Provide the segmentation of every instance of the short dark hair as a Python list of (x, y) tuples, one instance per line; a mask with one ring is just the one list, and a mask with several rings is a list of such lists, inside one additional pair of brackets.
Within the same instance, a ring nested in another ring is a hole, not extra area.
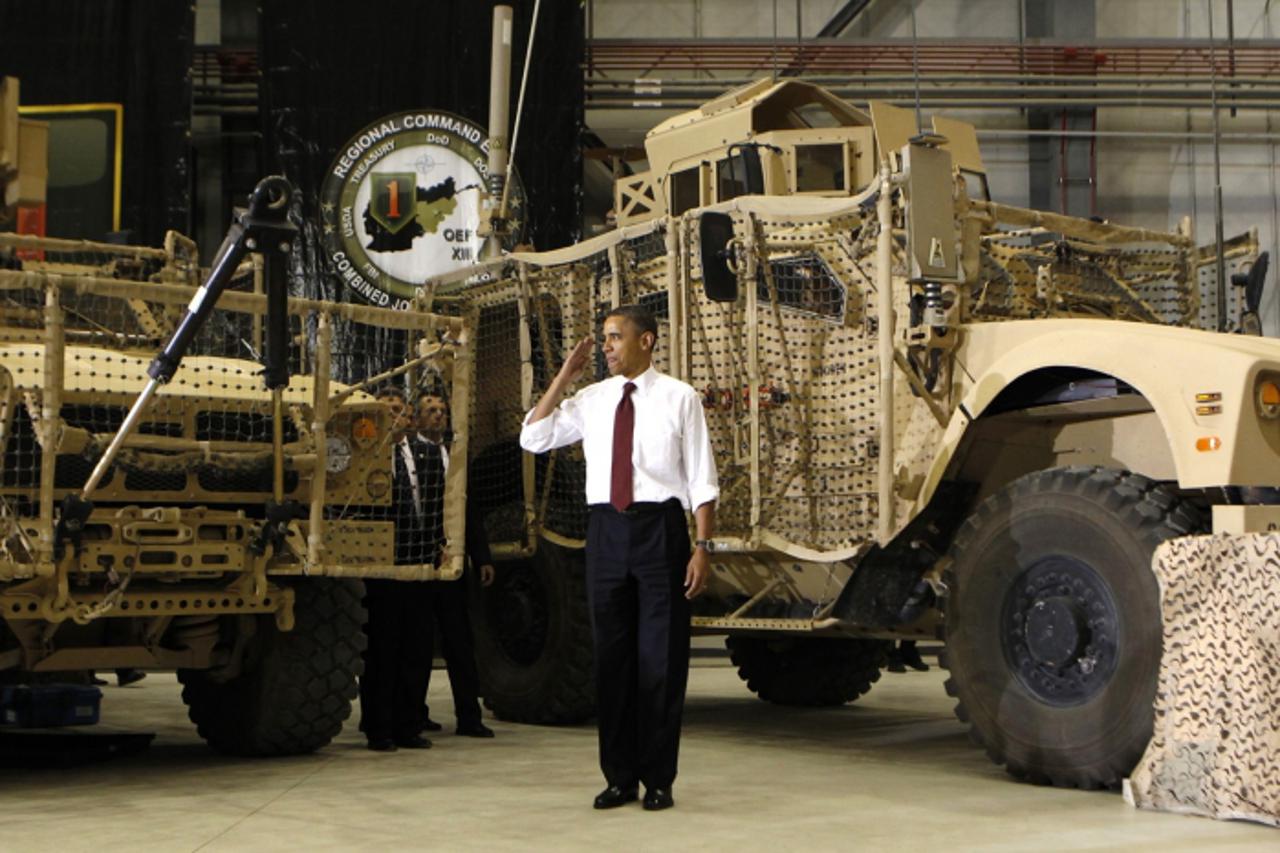
[(648, 309), (636, 304), (620, 305), (609, 311), (604, 319), (608, 319), (612, 317), (621, 317), (631, 321), (642, 334), (647, 332), (653, 334), (656, 342), (658, 335), (658, 325), (655, 317)]
[(374, 395), (377, 398), (392, 396), (397, 398), (400, 402), (407, 405), (407, 395), (401, 386), (393, 384), (385, 384), (380, 386), (375, 390)]
[(420, 402), (425, 398), (431, 397), (440, 399), (447, 403), (449, 398), (441, 391), (437, 390), (427, 390), (425, 391), (420, 391), (415, 398)]

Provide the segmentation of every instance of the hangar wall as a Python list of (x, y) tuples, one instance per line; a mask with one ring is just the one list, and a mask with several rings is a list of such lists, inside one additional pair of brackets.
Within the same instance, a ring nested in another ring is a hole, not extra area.
[[(1057, 210), (1064, 208), (1076, 215), (1093, 215), (1146, 227), (1172, 230), (1183, 216), (1192, 216), (1198, 241), (1210, 244), (1215, 234), (1213, 114), (1207, 107), (1171, 107), (1141, 94), (1144, 85), (1178, 86), (1176, 76), (1144, 81), (1125, 78), (1133, 93), (1124, 106), (1064, 110), (1056, 108), (924, 108), (925, 124), (935, 110), (973, 122), (979, 128), (994, 197), (1010, 203)], [(1211, 8), (1216, 67), (1229, 68), (1227, 0), (914, 0), (916, 33), (922, 43), (932, 40), (1104, 45), (1109, 40), (1208, 49)], [(848, 4), (829, 0), (665, 0), (656, 4), (630, 0), (591, 0), (588, 10), (588, 36), (594, 39), (644, 39), (729, 38), (789, 42), (816, 36), (838, 12), (861, 8), (838, 39), (880, 42), (912, 38), (912, 3), (884, 0)], [(1272, 109), (1241, 109), (1232, 117), (1226, 75), (1219, 80), (1220, 166), (1225, 234), (1257, 228), (1263, 249), (1280, 249), (1280, 208), (1277, 204), (1279, 130)], [(637, 146), (646, 129), (677, 110), (594, 110), (589, 101), (585, 123), (608, 141)], [(1264, 0), (1232, 0), (1236, 43), (1259, 45), (1280, 33), (1280, 5)], [(1280, 302), (1274, 289), (1275, 264), (1261, 314), (1268, 334), (1280, 334)], [(656, 68), (635, 76), (674, 78), (689, 73)], [(1096, 199), (1091, 203), (1087, 177), (1092, 174)], [(711, 78), (732, 76), (724, 73), (692, 73)], [(753, 76), (772, 74), (767, 64)], [(1072, 133), (1064, 143), (1063, 126)]]

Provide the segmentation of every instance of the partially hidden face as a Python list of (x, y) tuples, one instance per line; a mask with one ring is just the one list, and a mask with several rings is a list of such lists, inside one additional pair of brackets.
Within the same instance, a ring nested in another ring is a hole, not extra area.
[(418, 428), (427, 433), (435, 434), (443, 432), (447, 426), (448, 413), (446, 404), (442, 398), (429, 395), (421, 398), (418, 408)]
[(392, 432), (397, 435), (403, 434), (411, 426), (410, 410), (406, 403), (397, 396), (393, 395), (381, 395), (377, 399), (386, 406), (392, 418)]

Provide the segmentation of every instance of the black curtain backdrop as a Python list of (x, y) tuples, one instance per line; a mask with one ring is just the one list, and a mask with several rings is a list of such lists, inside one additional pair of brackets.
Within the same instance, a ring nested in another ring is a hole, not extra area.
[[(449, 111), (487, 127), (493, 0), (366, 0), (362, 2), (262, 0), (261, 68), (264, 76), (261, 95), (267, 168), (284, 173), (299, 190), (303, 244), (294, 257), (295, 288), (304, 294), (344, 301), (356, 299), (334, 279), (323, 257), (318, 235), (317, 197), (328, 168), (336, 153), (358, 129), (387, 114), (419, 108)], [(542, 0), (515, 162), (528, 197), (524, 240), (539, 249), (558, 248), (579, 239), (581, 167), (578, 139), (582, 125), (584, 32), (583, 11), (580, 0)], [(514, 120), (534, 4), (531, 0), (513, 0), (514, 26), (510, 117)]]
[[(124, 104), (121, 229), (131, 232), (130, 241), (158, 246), (168, 228), (190, 233), (191, 188), (189, 143), (191, 106), (189, 70), (192, 62), (194, 11), (192, 3), (163, 0), (0, 0), (0, 74), (19, 77), (21, 103), (34, 105), (107, 102)], [(54, 235), (103, 239), (103, 234)]]

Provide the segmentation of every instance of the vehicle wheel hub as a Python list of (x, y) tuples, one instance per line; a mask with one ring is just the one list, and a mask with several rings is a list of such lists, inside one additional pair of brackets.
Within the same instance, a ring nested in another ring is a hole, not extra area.
[(1017, 578), (1007, 593), (1001, 622), (1002, 643), (1007, 660), (1021, 684), (1040, 700), (1057, 707), (1081, 704), (1100, 692), (1114, 672), (1118, 661), (1119, 613), (1107, 582), (1090, 566), (1070, 556), (1053, 556), (1040, 559)]
[(1028, 650), (1036, 664), (1060, 667), (1078, 657), (1088, 644), (1089, 628), (1073, 599), (1063, 597), (1037, 600), (1032, 606), (1026, 617), (1025, 633)]

